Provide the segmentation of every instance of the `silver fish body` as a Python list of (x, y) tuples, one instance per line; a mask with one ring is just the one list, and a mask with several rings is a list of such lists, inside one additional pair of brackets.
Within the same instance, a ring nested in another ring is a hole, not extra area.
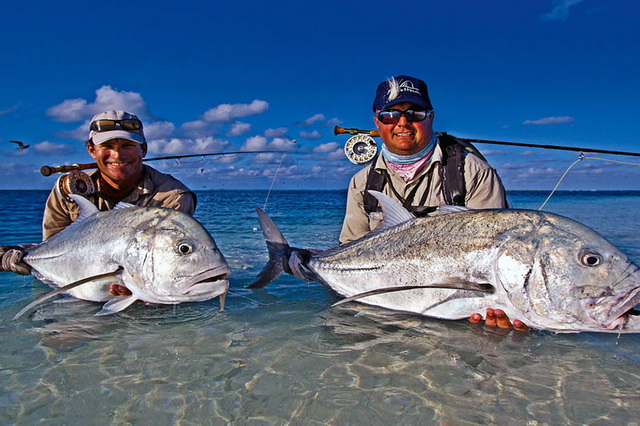
[[(23, 259), (31, 268), (34, 276), (53, 287), (59, 287), (88, 278), (89, 282), (68, 290), (69, 294), (80, 299), (99, 302), (108, 301), (103, 310), (103, 314), (116, 312), (125, 308), (136, 300), (152, 303), (167, 304), (207, 300), (226, 293), (229, 284), (226, 278), (230, 272), (227, 262), (211, 236), (201, 224), (190, 216), (177, 210), (154, 207), (140, 207), (121, 204), (112, 210), (101, 212), (89, 201), (79, 196), (72, 196), (81, 208), (80, 217), (68, 227), (49, 239), (29, 249)], [(113, 282), (127, 287), (132, 292), (131, 296), (114, 296), (109, 293), (109, 286)], [(102, 278), (91, 279), (102, 274), (109, 275)]]
[[(416, 219), (403, 216), (404, 223), (395, 224), (394, 214), (385, 211), (385, 206), (396, 201), (381, 198), (386, 221), (389, 215), (391, 223), (357, 241), (311, 255), (303, 255), (302, 269), (306, 278), (320, 282), (346, 297), (361, 295), (357, 300), (367, 304), (444, 319), (461, 319), (489, 308), (503, 309), (509, 317), (519, 319), (533, 328), (558, 332), (640, 332), (640, 319), (627, 314), (640, 300), (640, 269), (612, 244), (588, 227), (568, 218), (545, 212), (526, 210), (471, 210)], [(274, 243), (283, 252), (281, 240)], [(272, 241), (272, 261), (276, 258)]]

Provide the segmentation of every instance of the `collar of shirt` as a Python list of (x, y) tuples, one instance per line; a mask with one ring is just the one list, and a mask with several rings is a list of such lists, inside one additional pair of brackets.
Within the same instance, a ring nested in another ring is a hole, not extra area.
[[(430, 169), (432, 164), (442, 161), (442, 152), (439, 143), (436, 143), (432, 150), (421, 160), (415, 163), (406, 165), (402, 164), (393, 163), (385, 159), (383, 159), (381, 155), (379, 159), (384, 166), (380, 168), (381, 164), (377, 162), (375, 166), (378, 170), (384, 168), (391, 171), (395, 175), (401, 178), (406, 183), (408, 183), (425, 173)], [(429, 165), (429, 168), (424, 166)]]

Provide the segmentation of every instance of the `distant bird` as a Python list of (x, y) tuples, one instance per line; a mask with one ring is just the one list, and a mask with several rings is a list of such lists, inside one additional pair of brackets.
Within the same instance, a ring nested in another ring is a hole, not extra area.
[(14, 143), (19, 145), (18, 146), (17, 149), (25, 149), (29, 147), (31, 145), (26, 145), (19, 141), (14, 141), (12, 140), (8, 142)]

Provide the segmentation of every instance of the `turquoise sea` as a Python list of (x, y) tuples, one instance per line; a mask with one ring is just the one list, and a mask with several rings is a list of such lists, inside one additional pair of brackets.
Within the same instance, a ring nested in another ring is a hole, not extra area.
[[(324, 287), (285, 275), (263, 290), (246, 289), (268, 258), (254, 207), (265, 208), (291, 244), (301, 247), (327, 248), (336, 244), (340, 230), (346, 193), (342, 191), (273, 191), (267, 199), (267, 191), (200, 191), (196, 217), (210, 231), (232, 267), (231, 286), (224, 312), (220, 313), (218, 300), (172, 306), (135, 305), (114, 316), (94, 317), (101, 305), (63, 297), (44, 303), (17, 321), (10, 320), (17, 311), (51, 289), (30, 277), (0, 272), (0, 424), (29, 424), (171, 425), (230, 424), (246, 425), (457, 424), (637, 424), (640, 417), (640, 335), (585, 333), (564, 335), (535, 331), (525, 334), (488, 330), (463, 321), (441, 321), (354, 304), (331, 308), (338, 298)], [(640, 264), (640, 192), (557, 192), (543, 209), (571, 217), (597, 230)], [(42, 212), (48, 191), (0, 191), (0, 245), (39, 242)], [(509, 192), (514, 207), (538, 209), (549, 192)]]

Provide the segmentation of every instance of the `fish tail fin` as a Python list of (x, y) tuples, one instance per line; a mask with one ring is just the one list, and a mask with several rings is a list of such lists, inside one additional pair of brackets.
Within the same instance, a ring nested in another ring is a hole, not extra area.
[(278, 228), (270, 217), (260, 209), (256, 208), (260, 225), (265, 238), (269, 254), (269, 260), (253, 282), (246, 288), (263, 288), (273, 281), (286, 271), (285, 266), (288, 261), (288, 257), (292, 249)]

